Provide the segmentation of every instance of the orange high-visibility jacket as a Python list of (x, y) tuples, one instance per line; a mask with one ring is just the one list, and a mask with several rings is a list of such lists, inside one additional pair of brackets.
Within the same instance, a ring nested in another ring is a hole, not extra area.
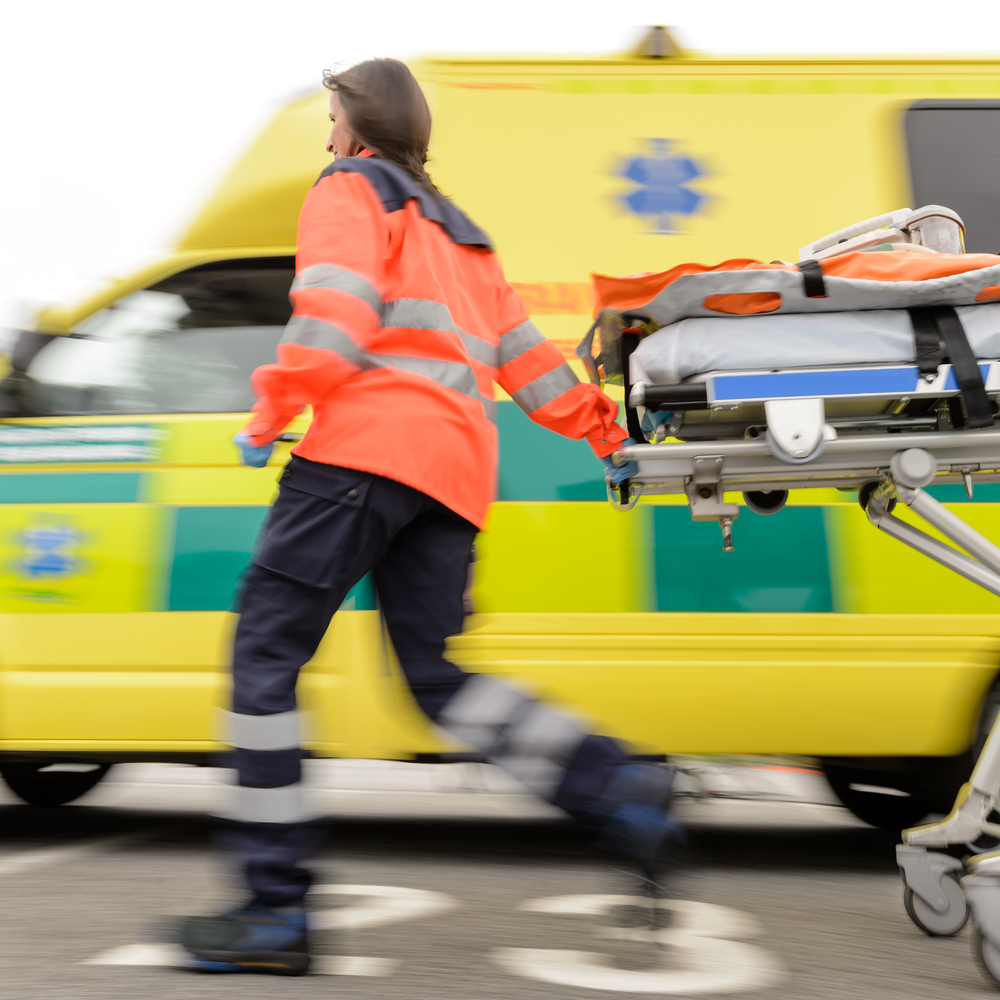
[(573, 439), (586, 437), (599, 458), (611, 454), (626, 435), (615, 422), (618, 406), (594, 385), (580, 383), (554, 344), (529, 321), (525, 307), (506, 280), (487, 236), (453, 205), (430, 195), (400, 167), (372, 157), (343, 157), (326, 169), (306, 198), (299, 222), (297, 273), (292, 288), (294, 312), (277, 351), (278, 363), (257, 368), (252, 380), (259, 401), (245, 431), (258, 446), (274, 439), (305, 404), (313, 405), (313, 423), (293, 452), (306, 459), (382, 475), (427, 493), (479, 527), (495, 494), (497, 447), (492, 384), (494, 379), (534, 421)]

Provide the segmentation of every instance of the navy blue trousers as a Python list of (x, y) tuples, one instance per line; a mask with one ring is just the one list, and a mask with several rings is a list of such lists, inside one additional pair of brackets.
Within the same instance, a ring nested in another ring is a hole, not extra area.
[[(311, 659), (348, 591), (366, 574), (372, 572), (381, 611), (406, 680), (420, 708), (434, 720), (472, 677), (444, 658), (445, 640), (463, 629), (463, 600), (477, 527), (426, 494), (381, 476), (313, 462), (293, 456), (281, 477), (279, 495), (260, 536), (250, 569), (243, 580), (233, 662), (233, 709), (235, 754), (241, 803), (227, 827), (227, 840), (243, 861), (251, 891), (268, 905), (283, 905), (299, 899), (307, 891), (311, 877), (300, 861), (316, 843), (317, 830), (296, 805), (301, 773), (301, 751), (287, 729), (296, 707), (295, 688), (300, 668)], [(561, 779), (549, 799), (585, 822), (589, 808), (625, 755), (609, 738), (586, 736), (566, 750)]]

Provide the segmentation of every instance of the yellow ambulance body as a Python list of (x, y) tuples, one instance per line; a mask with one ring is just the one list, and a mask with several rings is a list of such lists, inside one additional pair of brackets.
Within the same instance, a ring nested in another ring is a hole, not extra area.
[[(203, 760), (216, 749), (212, 707), (224, 700), (233, 593), (291, 445), (282, 444), (264, 471), (240, 467), (230, 440), (245, 418), (249, 368), (274, 352), (292, 275), (296, 217), (305, 193), (326, 163), (326, 91), (290, 103), (248, 150), (169, 256), (78, 306), (46, 309), (15, 351), (0, 426), (0, 761)], [(954, 758), (962, 769), (1000, 663), (1000, 601), (873, 530), (849, 493), (801, 491), (777, 518), (745, 512), (736, 525), (736, 553), (722, 554), (715, 525), (692, 523), (685, 506), (646, 501), (624, 516), (605, 503), (601, 467), (583, 442), (568, 441), (534, 426), (500, 393), (501, 489), (477, 548), (475, 615), (451, 647), (457, 663), (509, 676), (590, 715), (602, 731), (630, 738), (647, 753), (782, 753), (844, 758)], [(982, 171), (984, 132), (1000, 135), (1000, 62), (980, 60), (772, 59), (683, 55), (675, 58), (425, 59), (414, 65), (435, 113), (430, 174), (494, 238), (507, 272), (537, 324), (570, 358), (590, 321), (589, 272), (628, 273), (735, 257), (797, 259), (797, 248), (829, 231), (907, 204), (945, 203), (965, 214), (970, 249), (1000, 249), (999, 172)], [(362, 580), (340, 612), (300, 687), (312, 719), (310, 746), (317, 754), (405, 759), (450, 751), (416, 711), (386, 650), (370, 585)], [(939, 496), (988, 536), (1000, 537), (1000, 486), (986, 486), (969, 503), (959, 488), (943, 487)]]

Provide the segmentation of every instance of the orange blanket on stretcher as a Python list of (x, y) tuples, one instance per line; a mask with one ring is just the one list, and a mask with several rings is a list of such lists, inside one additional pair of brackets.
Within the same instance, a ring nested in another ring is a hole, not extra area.
[[(979, 253), (961, 254), (924, 253), (899, 251), (868, 252), (842, 254), (816, 262), (824, 277), (860, 279), (882, 282), (907, 282), (933, 280), (1000, 265), (1000, 255)], [(767, 263), (751, 259), (731, 259), (712, 266), (695, 263), (684, 263), (664, 272), (614, 276), (592, 273), (596, 304), (595, 315), (606, 309), (620, 312), (646, 305), (674, 281), (685, 276), (714, 272), (759, 270), (798, 271), (796, 264), (783, 262)], [(715, 312), (732, 315), (747, 315), (773, 312), (782, 306), (782, 296), (776, 292), (743, 293), (706, 295), (702, 303), (705, 308)], [(975, 298), (978, 303), (1000, 299), (1000, 284), (981, 288)]]

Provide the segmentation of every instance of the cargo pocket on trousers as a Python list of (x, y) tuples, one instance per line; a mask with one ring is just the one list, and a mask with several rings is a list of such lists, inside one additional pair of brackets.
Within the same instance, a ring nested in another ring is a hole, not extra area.
[(264, 569), (307, 585), (321, 589), (350, 588), (359, 572), (367, 543), (365, 497), (371, 476), (343, 469), (345, 474), (338, 486), (323, 491), (336, 496), (321, 496), (282, 484), (253, 561)]

